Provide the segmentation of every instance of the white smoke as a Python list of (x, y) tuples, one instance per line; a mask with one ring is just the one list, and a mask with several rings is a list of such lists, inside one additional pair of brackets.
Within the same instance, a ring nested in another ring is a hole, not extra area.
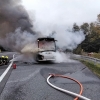
[(62, 50), (68, 49), (71, 50), (75, 49), (78, 45), (79, 44), (85, 39), (85, 36), (82, 31), (74, 32), (66, 30), (64, 30), (58, 29), (61, 27), (59, 27), (55, 34), (54, 35), (54, 36), (57, 41), (58, 39), (57, 44), (61, 49), (62, 47)]
[(37, 36), (30, 33), (26, 31), (22, 32), (20, 28), (19, 28), (15, 30), (16, 31), (12, 33), (12, 32), (8, 34), (7, 34), (5, 38), (0, 38), (0, 46), (1, 44), (4, 48), (8, 49), (8, 48), (12, 49), (10, 50), (13, 51), (11, 50), (21, 52), (22, 49), (27, 45), (32, 43), (33, 44), (36, 40)]
[[(81, 43), (84, 39), (85, 38), (84, 34), (80, 31), (80, 32), (75, 33), (71, 31), (69, 31), (72, 27), (69, 26), (71, 25), (76, 21), (74, 17), (74, 20), (68, 17), (66, 14), (67, 12), (69, 15), (68, 11), (70, 10), (65, 8), (67, 7), (63, 6), (62, 0), (46, 0), (40, 1), (42, 0), (35, 0), (33, 3), (33, 8), (30, 9), (31, 10), (31, 14), (30, 11), (28, 11), (31, 19), (34, 19), (33, 16), (35, 16), (35, 19), (33, 22), (34, 27), (34, 31), (39, 32), (44, 36), (49, 36), (53, 31), (57, 32), (53, 35), (57, 41), (57, 46), (60, 48), (66, 49), (70, 49), (72, 50), (77, 47), (77, 45)], [(11, 33), (7, 34), (6, 38), (4, 40), (0, 39), (0, 44), (4, 45), (3, 48), (5, 45), (5, 48), (9, 48), (10, 45), (10, 49), (14, 50), (12, 51), (17, 51), (21, 52), (21, 51), (25, 53), (31, 51), (29, 52), (34, 52), (38, 50), (32, 50), (36, 48), (36, 46), (31, 44), (34, 44), (36, 40), (39, 36), (38, 34), (34, 35), (26, 31), (22, 32), (19, 27), (14, 33)], [(59, 56), (63, 55), (64, 58), (64, 56), (63, 54), (59, 55), (59, 53), (57, 53), (57, 56)], [(29, 9), (28, 8), (26, 8), (27, 10)], [(71, 22), (71, 24), (68, 23)], [(66, 3), (65, 0), (64, 2)], [(33, 10), (33, 15), (32, 13)], [(70, 14), (72, 14), (71, 12)]]
[(35, 61), (33, 53), (24, 53), (22, 54), (16, 54), (15, 56), (11, 61), (26, 62), (35, 63), (37, 61)]
[[(79, 19), (77, 16), (76, 19), (74, 13), (73, 13), (75, 9), (71, 10), (71, 12), (69, 12), (71, 8), (67, 8), (66, 3), (69, 1), (55, 0), (46, 0), (40, 1), (42, 0), (36, 0), (30, 4), (30, 6), (29, 7), (27, 3), (25, 6), (25, 1), (23, 0), (23, 3), (28, 11), (29, 11), (29, 14), (32, 20), (32, 16), (35, 16), (35, 19), (33, 23), (34, 25), (34, 29), (35, 31), (39, 31), (42, 35), (47, 36), (48, 36), (52, 35), (52, 32), (55, 32), (55, 34), (53, 34), (53, 36), (57, 41), (56, 44), (58, 45), (56, 46), (63, 50), (69, 49), (71, 50), (75, 49), (78, 45), (79, 44), (85, 39), (85, 36), (82, 31), (76, 32), (72, 32), (72, 26), (74, 22), (79, 20)], [(59, 52), (57, 52), (56, 55), (56, 62), (69, 62), (72, 61), (68, 58), (71, 58), (67, 55), (66, 57), (66, 54)], [(72, 16), (74, 17), (69, 17)], [(29, 10), (30, 8), (30, 12)]]
[[(69, 33), (68, 29), (70, 28), (71, 29), (69, 22), (72, 24), (73, 23), (74, 23), (75, 19), (75, 17), (73, 21), (72, 20), (71, 22), (72, 18), (70, 19), (66, 14), (67, 12), (69, 16), (69, 10), (67, 9), (65, 5), (63, 7), (64, 2), (67, 3), (66, 1), (58, 0), (53, 1), (51, 0), (42, 0), (44, 1), (39, 0), (35, 0), (31, 5), (31, 14), (29, 10), (28, 12), (29, 12), (31, 19), (34, 19), (34, 18), (35, 15), (35, 20), (34, 20), (33, 25), (34, 25), (34, 29), (36, 32), (40, 32), (41, 34), (45, 36), (48, 36), (54, 31), (57, 33), (53, 36), (55, 37), (57, 41), (57, 45), (61, 48), (67, 49), (71, 49), (71, 50), (77, 47), (77, 45), (81, 43), (84, 39), (85, 38), (84, 34), (80, 31), (81, 32), (74, 33), (70, 31)], [(21, 51), (24, 47), (25, 46), (34, 42), (37, 38), (38, 37), (36, 33), (36, 35), (34, 35), (26, 31), (23, 32), (19, 29), (15, 29), (17, 30), (13, 33), (11, 33), (7, 34), (6, 38), (1, 38), (0, 41), (0, 45), (4, 46), (3, 47), (12, 49), (14, 51)], [(30, 8), (30, 6), (26, 6), (24, 7), (28, 10), (28, 7)], [(24, 0), (21, 1), (25, 2)], [(33, 10), (33, 15), (32, 13)]]
[[(35, 19), (33, 23), (35, 32), (36, 31), (38, 31), (45, 36), (48, 36), (54, 31), (57, 33), (53, 36), (56, 38), (57, 42), (57, 46), (59, 46), (59, 48), (70, 49), (72, 50), (76, 48), (78, 44), (80, 44), (85, 38), (85, 37), (82, 31), (78, 32), (75, 33), (71, 31), (73, 23), (79, 20), (79, 18), (75, 17), (74, 12), (74, 10), (77, 11), (77, 9), (73, 9), (72, 5), (71, 7), (67, 6), (67, 3), (72, 3), (72, 1), (70, 2), (66, 0), (42, 0), (44, 1), (38, 0), (30, 1), (28, 2), (24, 0), (22, 0), (23, 2), (23, 4), (28, 11), (31, 18), (32, 20), (32, 18), (34, 15)], [(78, 17), (80, 16), (78, 15), (77, 15)], [(80, 13), (75, 13), (78, 14)], [(32, 13), (33, 15), (33, 16), (32, 17)], [(74, 17), (71, 17), (72, 16)]]
[(70, 58), (70, 53), (58, 52), (58, 50), (55, 54), (56, 59), (55, 62), (57, 63), (66, 62), (68, 63), (73, 62), (77, 62), (71, 59)]
[[(55, 32), (56, 33), (52, 35), (54, 36), (57, 41), (57, 47), (58, 47), (64, 50), (67, 49), (68, 49), (72, 50), (76, 48), (78, 44), (80, 44), (85, 38), (85, 36), (82, 31), (76, 32), (72, 32), (72, 26), (70, 27), (74, 22), (66, 16), (65, 16), (68, 11), (68, 9), (66, 10), (64, 6), (61, 4), (61, 0), (55, 1), (49, 1), (51, 0), (45, 1), (42, 4), (41, 0), (37, 0), (37, 6), (36, 6), (33, 4), (34, 6), (33, 7), (30, 11), (28, 11), (31, 18), (32, 20), (35, 15), (35, 20), (33, 22), (34, 27), (34, 31), (39, 32), (44, 36), (49, 36), (53, 33), (51, 32)], [(20, 48), (21, 52), (25, 53), (25, 55), (30, 52), (34, 53), (37, 52), (37, 48), (36, 45), (34, 45), (35, 42), (38, 37), (37, 35), (33, 35), (29, 33), (26, 32), (26, 31), (21, 34), (19, 33), (21, 33), (19, 29), (17, 29), (14, 35), (11, 36), (11, 39), (15, 37), (16, 37), (16, 40), (15, 45), (11, 46), (15, 49)], [(57, 52), (56, 55), (56, 62), (68, 62), (71, 61), (67, 59), (70, 58), (63, 53)], [(24, 57), (24, 56), (19, 57), (21, 58)], [(35, 6), (36, 8), (35, 10), (34, 7)], [(71, 22), (71, 24), (68, 23)], [(32, 12), (33, 10), (33, 14)], [(35, 2), (36, 4), (36, 1)]]

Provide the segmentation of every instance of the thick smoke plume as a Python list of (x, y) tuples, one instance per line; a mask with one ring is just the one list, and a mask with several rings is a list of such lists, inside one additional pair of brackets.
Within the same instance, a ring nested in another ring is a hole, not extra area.
[[(51, 16), (41, 9), (40, 10), (38, 14), (40, 14), (40, 15), (35, 14), (35, 18), (36, 16), (34, 23), (32, 23), (31, 19), (33, 19), (33, 16), (30, 20), (30, 15), (32, 15), (32, 13), (30, 14), (22, 5), (21, 0), (0, 0), (0, 45), (4, 47), (4, 48), (12, 51), (16, 51), (27, 54), (28, 56), (27, 51), (29, 54), (29, 52), (33, 53), (33, 54), (37, 52), (37, 47), (36, 42), (35, 44), (37, 38), (41, 35), (42, 36), (49, 36), (56, 37), (54, 38), (58, 41), (57, 43), (57, 47), (62, 49), (64, 50), (68, 49), (72, 50), (77, 47), (77, 45), (83, 41), (85, 36), (84, 35), (81, 31), (76, 33), (73, 32), (68, 30), (67, 27), (68, 26), (66, 21), (65, 21), (66, 19), (63, 19), (66, 17), (62, 14), (61, 16), (62, 9), (54, 7), (54, 9), (48, 6), (47, 9), (49, 13), (49, 11), (51, 12), (56, 9), (56, 11), (55, 11), (57, 15), (55, 17), (55, 13), (51, 13), (50, 12)], [(42, 34), (37, 34), (37, 32), (39, 32)], [(61, 17), (63, 20), (58, 19)], [(41, 14), (41, 12), (43, 16), (40, 16)], [(22, 55), (20, 58), (21, 58), (24, 56)], [(49, 4), (51, 1), (49, 0)], [(33, 30), (33, 26), (34, 24), (34, 28)], [(55, 19), (57, 18), (58, 20)], [(63, 53), (62, 55), (64, 56)], [(43, 7), (45, 7), (44, 5)], [(32, 10), (34, 10), (33, 8)], [(45, 16), (46, 14), (46, 18)], [(50, 23), (49, 21), (50, 19)]]
[(36, 40), (37, 36), (36, 34), (34, 35), (26, 31), (22, 31), (21, 28), (17, 28), (14, 32), (9, 32), (11, 33), (6, 34), (6, 37), (0, 39), (0, 43), (4, 48), (8, 50), (13, 51), (21, 52), (21, 51), (25, 46), (29, 44), (33, 44)]
[[(77, 24), (77, 21), (81, 19), (82, 20), (84, 19), (78, 18), (79, 17), (81, 17), (75, 12), (78, 12), (76, 8), (74, 12), (74, 10), (72, 6), (67, 6), (69, 2), (72, 3), (72, 1), (71, 1), (65, 0), (61, 1), (63, 0), (46, 0), (40, 1), (42, 0), (36, 0), (32, 1), (30, 0), (28, 3), (26, 0), (22, 0), (23, 2), (23, 4), (28, 11), (30, 16), (31, 14), (32, 16), (32, 12), (33, 10), (33, 14), (35, 17), (34, 23), (33, 21), (35, 31), (39, 31), (45, 36), (52, 36), (56, 38), (57, 42), (57, 47), (58, 47), (64, 50), (68, 49), (72, 50), (76, 48), (78, 44), (80, 44), (85, 38), (85, 36), (82, 31), (77, 32), (73, 32), (72, 29), (73, 23), (76, 22)], [(74, 14), (78, 15), (77, 16), (77, 17), (75, 15)], [(75, 1), (73, 0), (73, 1), (74, 3)], [(30, 9), (31, 13), (29, 11)]]
[(22, 1), (18, 0), (0, 0), (0, 25), (2, 28), (0, 29), (2, 29), (0, 33), (0, 34), (5, 35), (3, 34), (8, 33), (15, 30), (16, 28), (21, 27), (22, 30), (26, 30), (32, 32), (31, 27), (32, 27), (32, 23), (31, 25), (30, 20), (26, 10), (24, 8), (20, 3)]
[[(27, 35), (27, 37), (31, 38), (30, 37), (30, 33), (33, 34), (35, 34), (34, 30), (33, 32), (31, 28), (32, 26), (31, 22), (30, 24), (31, 20), (30, 21), (29, 16), (27, 12), (23, 6), (21, 5), (21, 1), (19, 0), (0, 0), (0, 45), (4, 47), (5, 48), (9, 48), (13, 50), (18, 50), (19, 48), (19, 51), (21, 47), (21, 44), (26, 44), (21, 42), (26, 42), (24, 41), (26, 37), (25, 36)], [(20, 27), (20, 30), (14, 31), (18, 28)], [(27, 43), (29, 39), (26, 39), (26, 41)], [(27, 31), (27, 33), (26, 32), (24, 33), (22, 32)], [(29, 36), (28, 37), (28, 32), (29, 32)], [(19, 42), (21, 43), (18, 44), (18, 42)], [(19, 47), (18, 45), (19, 45), (20, 45)]]
[[(24, 47), (24, 46), (34, 42), (38, 36), (39, 35), (34, 35), (31, 33), (35, 33), (32, 28), (33, 24), (34, 24), (34, 30), (37, 31), (38, 31), (43, 34), (42, 35), (46, 36), (50, 36), (50, 33), (51, 35), (54, 30), (55, 32), (56, 33), (52, 35), (58, 40), (57, 45), (59, 48), (68, 49), (72, 49), (76, 48), (79, 43), (84, 40), (84, 34), (81, 32), (73, 33), (68, 31), (66, 25), (64, 20), (66, 20), (67, 19), (63, 19), (63, 21), (59, 20), (55, 20), (53, 18), (53, 14), (51, 18), (44, 12), (45, 13), (43, 14), (47, 16), (41, 17), (42, 18), (40, 21), (39, 15), (38, 17), (36, 13), (36, 17), (34, 23), (31, 23), (30, 23), (31, 21), (27, 12), (23, 6), (22, 5), (20, 0), (0, 0), (0, 45), (7, 49), (9, 49), (13, 51), (21, 51)], [(60, 12), (58, 8), (57, 7), (58, 11), (57, 10), (56, 14), (61, 16), (63, 18), (64, 15), (60, 15), (60, 14), (62, 10), (61, 8)], [(46, 10), (55, 10), (56, 7), (54, 7), (54, 9), (48, 6), (48, 9)], [(50, 24), (49, 20), (53, 21)], [(41, 9), (40, 8), (40, 12), (43, 12)], [(57, 18), (58, 19), (59, 16), (56, 16)], [(64, 25), (63, 23), (64, 21)], [(50, 4), (50, 1), (49, 2)], [(54, 16), (55, 17), (55, 14)]]

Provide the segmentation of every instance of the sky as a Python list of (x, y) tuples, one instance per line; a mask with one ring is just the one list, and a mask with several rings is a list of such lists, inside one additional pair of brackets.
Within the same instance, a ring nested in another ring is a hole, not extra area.
[(40, 31), (41, 33), (45, 33), (47, 34), (54, 30), (58, 30), (60, 28), (62, 30), (68, 29), (69, 28), (71, 29), (74, 23), (77, 23), (78, 25), (82, 25), (83, 23), (88, 22), (88, 23), (93, 22), (97, 20), (97, 15), (100, 14), (100, 0), (22, 0), (22, 3), (27, 10), (31, 18), (31, 19), (33, 22), (34, 27), (35, 31)]
[(27, 10), (31, 12), (31, 15), (33, 12), (36, 21), (39, 22), (47, 23), (58, 24), (58, 25), (60, 24), (64, 25), (65, 24), (70, 25), (76, 22), (76, 23), (81, 24), (85, 22), (91, 22), (96, 21), (98, 13), (99, 15), (100, 13), (100, 0), (22, 0), (22, 4), (24, 5)]

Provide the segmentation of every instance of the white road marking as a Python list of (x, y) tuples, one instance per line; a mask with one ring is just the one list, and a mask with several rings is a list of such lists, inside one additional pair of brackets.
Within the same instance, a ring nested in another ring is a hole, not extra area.
[[(0, 83), (1, 83), (3, 79), (9, 71), (12, 66), (13, 62), (13, 60), (4, 72), (0, 77)], [(14, 53), (13, 57), (13, 59), (15, 55)]]

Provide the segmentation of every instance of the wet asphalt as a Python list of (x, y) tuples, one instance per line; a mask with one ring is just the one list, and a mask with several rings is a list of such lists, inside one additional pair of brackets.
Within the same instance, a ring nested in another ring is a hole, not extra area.
[[(50, 63), (44, 64), (37, 64), (17, 62), (16, 65), (17, 65), (17, 69), (13, 69), (13, 70), (10, 76), (2, 93), (0, 97), (0, 100), (72, 100), (75, 98), (69, 95), (58, 91), (49, 86), (46, 82), (47, 76), (48, 78), (49, 73), (61, 74), (69, 76), (76, 79), (82, 83), (84, 88), (83, 94), (82, 95), (87, 97), (92, 100), (100, 100), (100, 78), (99, 78), (93, 73), (84, 65), (81, 63), (77, 61), (72, 62), (64, 63), (48, 64)], [(80, 89), (80, 87), (74, 82), (67, 79), (57, 78), (53, 78), (49, 80), (51, 81), (50, 82), (60, 87), (76, 93), (79, 93)], [(81, 100), (80, 98), (79, 100)]]

